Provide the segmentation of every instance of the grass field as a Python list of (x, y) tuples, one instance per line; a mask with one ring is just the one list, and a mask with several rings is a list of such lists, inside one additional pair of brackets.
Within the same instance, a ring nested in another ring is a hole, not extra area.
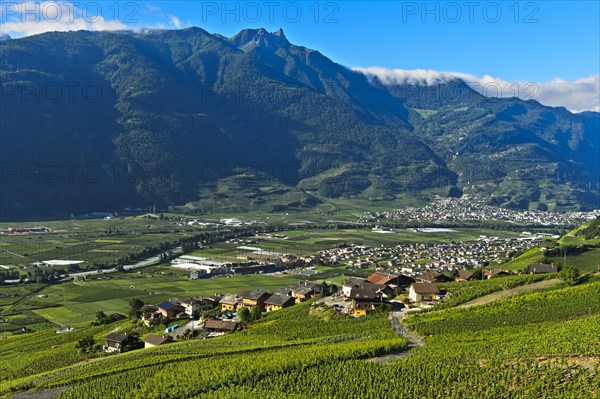
[(508, 262), (501, 265), (502, 270), (506, 270), (519, 271), (527, 268), (528, 264), (533, 263), (539, 263), (543, 259), (544, 255), (542, 251), (538, 247), (534, 247), (526, 252), (520, 256)]
[(251, 275), (213, 278), (209, 279), (189, 280), (187, 276), (151, 274), (143, 273), (118, 273), (104, 276), (100, 276), (80, 285), (69, 282), (51, 285), (40, 292), (48, 298), (35, 298), (36, 302), (42, 303), (48, 306), (61, 305), (57, 307), (47, 307), (34, 310), (39, 315), (58, 324), (72, 325), (91, 321), (95, 319), (96, 312), (103, 311), (107, 314), (114, 313), (128, 314), (128, 299), (138, 298), (147, 303), (157, 304), (172, 297), (178, 297), (182, 298), (194, 295), (205, 296), (220, 293), (224, 294), (237, 292), (246, 289), (263, 289), (272, 290), (297, 284), (301, 277), (286, 275), (277, 276), (267, 275)]
[[(582, 253), (568, 256), (566, 260), (567, 266), (573, 266), (585, 272), (591, 272), (600, 271), (600, 248), (593, 248)], [(558, 265), (562, 265), (565, 261), (563, 257), (558, 256), (556, 257), (549, 257), (548, 259)]]
[[(577, 268), (585, 272), (592, 272), (600, 270), (600, 248), (593, 248), (579, 254), (569, 255), (566, 260), (566, 264)], [(520, 256), (500, 266), (503, 270), (519, 271), (526, 268), (531, 263), (539, 263), (545, 258), (544, 253), (538, 248), (536, 247), (529, 250)], [(547, 257), (547, 261), (548, 261), (561, 266), (565, 263), (565, 259), (560, 256)]]

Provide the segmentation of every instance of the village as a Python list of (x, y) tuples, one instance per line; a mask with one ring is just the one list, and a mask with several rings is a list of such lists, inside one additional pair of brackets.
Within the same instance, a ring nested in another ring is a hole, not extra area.
[(517, 252), (526, 250), (538, 245), (543, 238), (539, 236), (526, 236), (518, 238), (502, 238), (481, 236), (477, 241), (464, 241), (444, 243), (401, 243), (392, 247), (371, 247), (356, 245), (320, 251), (319, 256), (319, 262), (333, 265), (343, 263), (354, 269), (361, 269), (375, 266), (380, 270), (384, 270), (403, 273), (409, 276), (413, 276), (426, 271), (455, 274), (461, 269), (468, 268), (480, 268), (484, 266), (488, 266), (494, 262), (499, 264), (510, 258)]
[[(263, 313), (275, 312), (314, 299), (313, 306), (324, 306), (332, 308), (339, 315), (349, 317), (363, 317), (376, 310), (407, 311), (430, 307), (442, 302), (448, 293), (437, 284), (454, 281), (461, 282), (471, 281), (477, 277), (475, 273), (466, 269), (459, 269), (454, 278), (436, 271), (427, 271), (412, 277), (398, 272), (376, 271), (365, 278), (350, 277), (345, 280), (340, 287), (325, 282), (299, 281), (297, 285), (289, 288), (280, 288), (272, 292), (260, 289), (256, 290), (243, 290), (233, 294), (223, 295), (217, 294), (205, 297), (173, 298), (155, 305), (149, 304), (141, 304), (138, 310), (140, 323), (149, 328), (160, 326), (165, 326), (163, 334), (149, 333), (142, 341), (137, 336), (124, 333), (112, 332), (106, 338), (106, 342), (103, 348), (105, 352), (118, 353), (141, 348), (149, 348), (185, 339), (206, 339), (221, 336), (247, 328), (248, 323), (261, 319)], [(556, 266), (543, 264), (529, 264), (527, 272), (531, 274), (556, 273)], [(481, 277), (488, 279), (511, 273), (496, 269), (485, 269)]]
[[(142, 342), (137, 336), (113, 332), (106, 337), (106, 344), (102, 347), (106, 352), (119, 353), (143, 347), (148, 348), (190, 338), (211, 338), (221, 336), (245, 328), (249, 322), (260, 319), (262, 314), (281, 310), (312, 299), (318, 304), (324, 304), (333, 308), (338, 314), (353, 317), (363, 316), (383, 305), (419, 307), (430, 306), (443, 300), (444, 292), (432, 281), (449, 281), (441, 275), (426, 274), (416, 279), (400, 274), (375, 272), (367, 278), (350, 277), (339, 287), (325, 282), (299, 281), (297, 285), (289, 288), (281, 288), (271, 292), (264, 290), (243, 290), (234, 294), (224, 295), (216, 294), (208, 297), (172, 298), (155, 305), (143, 304), (139, 309), (139, 321), (146, 327), (161, 326), (165, 327), (162, 335), (154, 334), (147, 335)], [(404, 302), (393, 300), (401, 293), (406, 293)]]
[(439, 198), (432, 204), (423, 207), (398, 209), (391, 211), (383, 212), (367, 211), (365, 221), (396, 221), (419, 222), (478, 222), (501, 221), (513, 224), (546, 227), (575, 226), (593, 219), (600, 214), (600, 209), (592, 212), (567, 212), (563, 213), (540, 210), (524, 210), (501, 208), (485, 204), (477, 199), (464, 198)]
[[(316, 265), (333, 266), (343, 266), (349, 270), (373, 269), (378, 271), (402, 273), (408, 276), (414, 276), (427, 271), (433, 271), (455, 275), (459, 270), (467, 268), (480, 268), (503, 263), (519, 252), (538, 246), (545, 251), (543, 240), (554, 236), (546, 234), (531, 234), (525, 231), (519, 238), (506, 238), (482, 236), (472, 241), (400, 243), (394, 246), (384, 246), (376, 247), (357, 244), (343, 244), (333, 248), (322, 250), (313, 255), (296, 255), (265, 251), (258, 247), (240, 246), (243, 250), (250, 250), (252, 255), (261, 254), (265, 259), (261, 261), (248, 261), (222, 262), (204, 257), (189, 255), (182, 255), (170, 261), (173, 268), (190, 270), (190, 279), (258, 273), (294, 273), (308, 275), (319, 273)], [(237, 243), (247, 243), (249, 240), (238, 240)]]

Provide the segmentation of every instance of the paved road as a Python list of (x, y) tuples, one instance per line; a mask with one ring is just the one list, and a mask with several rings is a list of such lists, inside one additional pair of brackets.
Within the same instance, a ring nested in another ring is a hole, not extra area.
[(341, 311), (343, 313), (349, 313), (350, 311), (351, 302), (346, 300), (346, 298), (340, 295), (335, 295), (333, 296), (326, 296), (322, 298), (318, 299), (313, 303), (318, 304), (325, 304), (330, 307), (336, 305), (340, 306), (342, 308)]
[(187, 329), (193, 331), (201, 328), (201, 327), (203, 323), (199, 320), (192, 320), (167, 335), (173, 338), (175, 338), (179, 335), (183, 335)]
[(391, 322), (396, 332), (402, 336), (407, 338), (408, 342), (408, 347), (411, 348), (420, 347), (424, 345), (424, 338), (415, 332), (409, 331), (406, 327), (401, 321), (410, 310), (404, 307), (402, 310), (391, 312), (391, 317), (390, 315)]

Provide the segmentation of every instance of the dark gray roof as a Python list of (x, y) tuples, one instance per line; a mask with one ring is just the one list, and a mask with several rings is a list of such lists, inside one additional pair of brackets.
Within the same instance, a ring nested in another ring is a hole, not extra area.
[(129, 339), (130, 338), (128, 335), (120, 333), (111, 333), (106, 337), (107, 341), (112, 341), (121, 343)]
[(295, 302), (294, 298), (290, 296), (286, 295), (283, 295), (275, 294), (271, 296), (265, 301), (265, 304), (270, 305), (282, 306), (286, 304)]
[(274, 294), (285, 295), (289, 296), (292, 292), (292, 289), (288, 288), (279, 288), (274, 291)]
[(378, 296), (376, 292), (368, 289), (360, 288), (352, 288), (349, 297), (352, 299), (367, 299), (372, 300), (376, 298)]
[(554, 265), (550, 264), (545, 264), (533, 263), (528, 265), (528, 272), (533, 273), (553, 273), (557, 272), (557, 268)]
[(298, 287), (301, 286), (313, 287), (313, 288), (318, 286), (321, 284), (311, 281), (300, 281), (298, 285), (297, 285)]
[(169, 301), (165, 301), (161, 303), (156, 306), (160, 309), (166, 310), (169, 310), (179, 305), (176, 304)]
[(365, 279), (364, 278), (350, 277), (352, 278), (348, 278), (343, 284), (345, 286), (350, 286), (359, 285), (365, 281)]
[(352, 289), (349, 296), (352, 299), (373, 299), (380, 298), (382, 294), (387, 295), (393, 294), (393, 290), (389, 286), (382, 284), (376, 284), (365, 282)]
[(266, 291), (262, 290), (245, 290), (240, 293), (239, 292), (239, 296), (243, 298), (243, 299), (258, 300), (266, 295), (270, 295), (270, 293)]
[(305, 286), (297, 286), (293, 288), (293, 293), (295, 294), (306, 295), (311, 293), (314, 292), (314, 288), (313, 287)]

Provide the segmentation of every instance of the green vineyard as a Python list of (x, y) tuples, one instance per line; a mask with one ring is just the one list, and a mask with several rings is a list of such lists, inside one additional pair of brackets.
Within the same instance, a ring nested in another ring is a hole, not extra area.
[[(269, 314), (242, 331), (215, 339), (186, 341), (169, 345), (87, 360), (74, 350), (75, 341), (87, 333), (99, 340), (115, 325), (93, 327), (60, 336), (48, 331), (10, 339), (1, 346), (2, 376), (0, 395), (8, 397), (16, 392), (64, 387), (59, 399), (116, 398), (331, 398), (595, 398), (600, 396), (599, 360), (600, 348), (600, 282), (593, 279), (576, 287), (560, 286), (469, 308), (447, 308), (410, 314), (402, 320), (408, 328), (425, 336), (425, 345), (408, 350), (406, 339), (395, 332), (386, 313), (377, 313), (358, 319), (336, 315), (333, 311), (306, 303)], [(480, 289), (482, 294), (490, 290), (491, 282), (482, 282)], [(516, 283), (514, 278), (503, 283), (511, 286)]]

